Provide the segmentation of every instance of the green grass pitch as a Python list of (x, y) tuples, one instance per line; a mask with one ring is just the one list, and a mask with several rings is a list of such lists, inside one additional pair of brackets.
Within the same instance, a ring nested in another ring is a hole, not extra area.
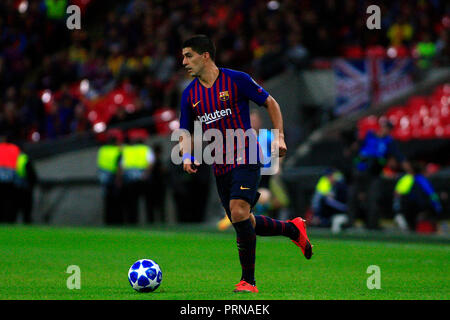
[[(1, 225), (0, 232), (0, 299), (44, 299), (57, 300), (62, 299), (113, 300), (117, 299), (210, 300), (261, 299), (265, 300), (370, 299), (450, 299), (450, 245), (437, 243), (403, 243), (350, 240), (310, 236), (314, 247), (314, 254), (311, 260), (306, 260), (296, 246), (284, 237), (257, 237), (256, 279), (260, 294), (235, 294), (231, 292), (241, 276), (234, 232), (208, 232), (199, 230), (150, 228), (146, 229), (118, 228), (80, 228), (33, 226), (13, 226)], [(127, 272), (132, 263), (141, 258), (153, 259), (160, 265), (163, 272), (162, 284), (154, 293), (138, 293), (133, 290), (127, 281)], [(66, 283), (71, 274), (66, 273), (69, 265), (78, 265), (81, 271), (81, 289), (68, 290)], [(379, 265), (381, 273), (381, 289), (368, 290), (367, 284), (369, 265)]]

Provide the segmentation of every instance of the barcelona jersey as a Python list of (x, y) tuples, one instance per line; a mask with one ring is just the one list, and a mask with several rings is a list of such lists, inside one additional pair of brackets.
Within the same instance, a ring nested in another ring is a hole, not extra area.
[[(204, 87), (196, 77), (187, 87), (182, 93), (181, 107), (180, 128), (193, 132), (194, 125), (194, 121), (200, 121), (204, 132), (209, 129), (216, 129), (220, 131), (224, 140), (227, 134), (226, 130), (231, 129), (236, 130), (241, 128), (244, 132), (251, 128), (249, 109), (249, 102), (250, 100), (261, 106), (264, 104), (269, 95), (267, 91), (260, 86), (246, 73), (224, 68), (219, 68), (219, 74), (212, 87), (208, 88)], [(227, 141), (223, 141), (223, 152), (224, 160), (220, 163), (214, 163), (213, 166), (215, 175), (222, 175), (228, 172), (240, 164), (249, 163), (249, 140), (245, 139), (237, 138), (233, 150), (232, 161), (225, 159)], [(238, 159), (239, 151), (245, 149), (245, 159)]]

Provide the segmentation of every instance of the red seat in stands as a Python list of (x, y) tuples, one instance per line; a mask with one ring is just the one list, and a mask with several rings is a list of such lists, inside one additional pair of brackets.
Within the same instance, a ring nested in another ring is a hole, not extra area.
[(450, 138), (450, 124), (448, 124), (444, 127), (444, 131), (443, 138), (447, 138), (446, 139)]
[(388, 119), (393, 125), (395, 127), (399, 124), (400, 118), (405, 115), (408, 111), (407, 109), (401, 106), (393, 106), (395, 107), (391, 107), (385, 114)]
[(394, 129), (393, 128), (392, 135), (394, 138), (395, 139), (402, 141), (407, 141), (411, 139), (411, 130), (408, 126), (408, 128), (402, 128), (398, 127)]

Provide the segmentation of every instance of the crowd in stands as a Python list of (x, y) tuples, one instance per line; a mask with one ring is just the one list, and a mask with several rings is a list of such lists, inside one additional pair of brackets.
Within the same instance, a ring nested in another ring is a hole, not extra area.
[[(18, 140), (33, 141), (52, 139), (72, 133), (89, 131), (100, 115), (92, 112), (99, 100), (113, 90), (120, 90), (121, 97), (106, 105), (108, 112), (102, 119), (107, 125), (111, 119), (120, 119), (116, 112), (134, 113), (137, 109), (146, 115), (151, 115), (163, 108), (177, 110), (180, 92), (189, 80), (181, 66), (180, 45), (185, 38), (193, 34), (209, 34), (217, 44), (217, 65), (250, 72), (258, 81), (264, 81), (289, 67), (314, 67), (314, 59), (335, 57), (360, 58), (368, 55), (387, 56), (439, 57), (431, 63), (445, 64), (450, 56), (450, 8), (444, 0), (376, 1), (351, 0), (343, 2), (335, 0), (317, 1), (308, 0), (260, 1), (219, 0), (215, 1), (197, 0), (146, 1), (136, 0), (118, 2), (79, 0), (43, 0), (39, 1), (7, 0), (0, 3), (0, 125), (0, 131)], [(69, 30), (66, 26), (66, 7), (71, 4), (78, 4), (82, 10), (81, 30)], [(381, 9), (381, 30), (369, 30), (366, 26), (366, 7), (377, 3)], [(122, 101), (129, 95), (131, 101), (126, 106)], [(432, 62), (427, 59), (421, 62), (426, 66)]]
[(390, 107), (382, 116), (378, 117), (373, 115), (362, 118), (358, 121), (358, 126), (360, 138), (364, 136), (369, 130), (378, 130), (379, 126), (379, 119), (384, 118), (389, 120), (393, 126), (392, 136), (396, 139), (402, 141), (407, 141), (413, 139), (437, 139), (439, 138), (450, 139), (450, 83), (446, 83), (435, 88), (432, 94), (425, 96), (412, 96), (405, 105), (398, 105)]

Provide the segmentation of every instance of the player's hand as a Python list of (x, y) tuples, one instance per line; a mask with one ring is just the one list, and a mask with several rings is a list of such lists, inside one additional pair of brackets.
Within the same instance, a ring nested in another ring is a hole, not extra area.
[(286, 155), (287, 149), (286, 144), (284, 140), (284, 135), (280, 134), (278, 140), (276, 139), (272, 142), (271, 151), (272, 154), (275, 154), (276, 150), (278, 152), (278, 156), (280, 157), (284, 157)]
[(185, 171), (190, 174), (196, 173), (200, 164), (197, 160), (194, 160), (193, 164), (192, 161), (189, 159), (185, 159), (183, 162), (183, 167), (184, 171)]
[(278, 140), (276, 139), (273, 140), (271, 146), (271, 154), (275, 156), (277, 153), (278, 157), (284, 157), (287, 151), (287, 148), (283, 137), (280, 136)]
[(279, 139), (279, 147), (278, 145), (279, 151), (279, 157), (284, 157), (286, 155), (287, 151), (287, 147), (283, 136), (280, 136)]

